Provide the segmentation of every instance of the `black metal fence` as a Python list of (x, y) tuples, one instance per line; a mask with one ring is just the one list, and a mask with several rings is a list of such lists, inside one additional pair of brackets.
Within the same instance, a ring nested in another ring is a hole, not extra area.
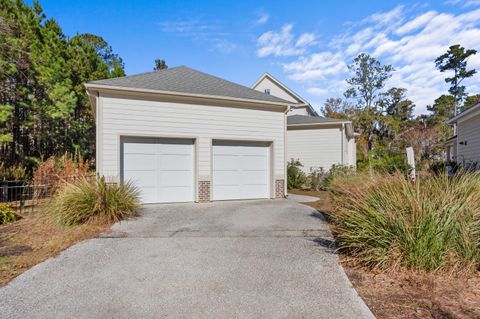
[(44, 202), (46, 198), (50, 197), (63, 184), (67, 182), (71, 182), (81, 178), (85, 178), (90, 180), (95, 178), (95, 175), (89, 175), (87, 176), (73, 176), (58, 178), (45, 178), (40, 181), (26, 180), (5, 180), (0, 181), (0, 203), (5, 203), (11, 206), (16, 211), (19, 213), (26, 213), (35, 211), (40, 203)]

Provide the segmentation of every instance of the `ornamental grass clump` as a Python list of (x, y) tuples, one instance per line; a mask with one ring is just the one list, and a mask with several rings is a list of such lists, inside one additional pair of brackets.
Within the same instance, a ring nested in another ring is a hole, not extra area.
[(399, 173), (391, 175), (366, 175), (361, 177), (336, 179), (332, 185), (334, 208), (330, 216), (335, 225), (335, 232), (340, 250), (354, 257), (356, 261), (368, 266), (382, 268), (403, 267), (424, 271), (433, 271), (457, 269), (467, 271), (480, 270), (480, 173), (464, 173), (450, 177), (446, 174), (431, 174), (419, 177), (415, 183), (403, 174)]
[(90, 180), (86, 178), (80, 178), (72, 182), (67, 182), (57, 191), (52, 199), (48, 204), (48, 208), (53, 218), (62, 225), (74, 225), (93, 221), (106, 222), (114, 222), (137, 215), (137, 211), (139, 207), (139, 193), (138, 189), (128, 182), (123, 184), (112, 183), (108, 183), (103, 176), (101, 178)]

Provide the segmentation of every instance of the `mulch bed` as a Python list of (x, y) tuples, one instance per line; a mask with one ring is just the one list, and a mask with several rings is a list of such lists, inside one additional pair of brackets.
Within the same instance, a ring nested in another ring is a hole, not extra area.
[(110, 227), (110, 224), (86, 224), (77, 226), (65, 227), (60, 226), (52, 222), (48, 219), (40, 212), (35, 212), (24, 215), (22, 219), (5, 225), (0, 225), (0, 287), (6, 284), (12, 279), (37, 264), (51, 257), (56, 256), (59, 252), (80, 241), (94, 237), (103, 232)]

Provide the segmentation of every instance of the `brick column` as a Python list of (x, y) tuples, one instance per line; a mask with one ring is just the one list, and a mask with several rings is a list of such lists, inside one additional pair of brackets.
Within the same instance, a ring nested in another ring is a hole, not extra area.
[(282, 179), (277, 179), (279, 180), (275, 180), (275, 198), (285, 198), (284, 187), (284, 180)]
[(210, 181), (199, 181), (198, 184), (198, 194), (199, 194), (198, 198), (200, 203), (205, 202), (210, 202)]

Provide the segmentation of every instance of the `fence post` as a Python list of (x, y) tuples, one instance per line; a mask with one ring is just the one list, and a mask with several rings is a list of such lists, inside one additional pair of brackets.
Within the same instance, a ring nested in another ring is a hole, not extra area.
[(0, 200), (1, 202), (5, 202), (8, 201), (8, 182), (6, 181), (6, 177), (4, 177), (2, 183), (2, 190)]

